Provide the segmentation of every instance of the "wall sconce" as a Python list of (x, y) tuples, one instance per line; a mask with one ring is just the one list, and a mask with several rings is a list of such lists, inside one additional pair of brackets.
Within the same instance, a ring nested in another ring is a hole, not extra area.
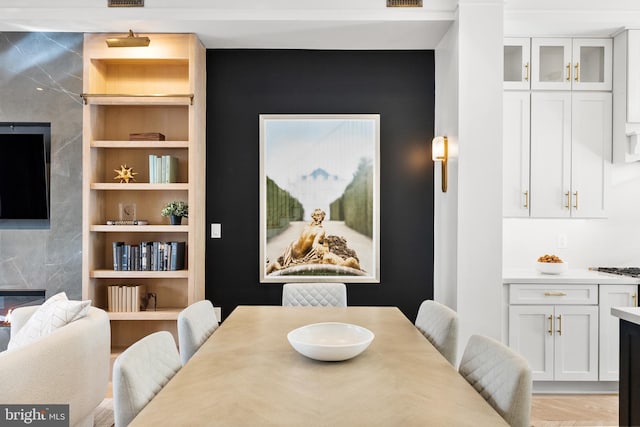
[(432, 141), (432, 159), (434, 162), (441, 161), (441, 169), (442, 175), (441, 179), (442, 187), (442, 192), (447, 192), (447, 172), (448, 150), (448, 140), (447, 136), (437, 136)]
[(134, 34), (132, 30), (129, 30), (129, 33), (127, 37), (108, 38), (106, 41), (108, 47), (145, 47), (149, 46), (150, 42), (149, 37), (139, 37)]

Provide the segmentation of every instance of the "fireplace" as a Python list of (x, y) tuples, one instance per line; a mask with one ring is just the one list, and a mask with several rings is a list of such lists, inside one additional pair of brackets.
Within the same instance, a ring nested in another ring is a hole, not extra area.
[(0, 351), (4, 351), (7, 347), (8, 342), (10, 338), (10, 311), (18, 307), (42, 304), (45, 300), (45, 289), (0, 289)]
[(10, 311), (18, 307), (42, 304), (45, 300), (45, 289), (0, 289), (0, 326), (10, 326), (10, 320), (7, 318)]

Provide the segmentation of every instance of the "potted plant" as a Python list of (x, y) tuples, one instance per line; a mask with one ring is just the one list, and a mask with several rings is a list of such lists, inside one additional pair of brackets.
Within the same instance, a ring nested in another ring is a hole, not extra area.
[(161, 215), (170, 217), (171, 223), (173, 225), (180, 225), (183, 217), (188, 218), (188, 204), (183, 201), (171, 201), (162, 208)]

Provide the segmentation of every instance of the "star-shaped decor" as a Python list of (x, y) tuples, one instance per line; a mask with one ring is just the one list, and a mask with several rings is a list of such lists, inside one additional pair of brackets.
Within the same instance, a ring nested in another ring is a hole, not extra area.
[(119, 179), (121, 183), (126, 182), (124, 183), (128, 183), (131, 181), (135, 181), (134, 175), (139, 174), (132, 171), (133, 167), (129, 167), (125, 164), (126, 165), (121, 165), (121, 169), (120, 170), (116, 169), (113, 170), (119, 174), (115, 176), (114, 179)]

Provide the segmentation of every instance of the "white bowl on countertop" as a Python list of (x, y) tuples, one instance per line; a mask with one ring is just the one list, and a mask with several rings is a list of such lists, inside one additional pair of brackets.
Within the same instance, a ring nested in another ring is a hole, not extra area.
[(559, 263), (554, 263), (542, 262), (536, 261), (536, 270), (543, 274), (549, 274), (556, 275), (564, 273), (568, 270), (568, 264), (566, 261)]
[(369, 345), (373, 340), (375, 335), (369, 330), (360, 326), (346, 323), (334, 322), (324, 322), (311, 324), (292, 330), (287, 334), (287, 338), (293, 348), (301, 354), (314, 360), (327, 361), (340, 361), (350, 359), (362, 353)]

